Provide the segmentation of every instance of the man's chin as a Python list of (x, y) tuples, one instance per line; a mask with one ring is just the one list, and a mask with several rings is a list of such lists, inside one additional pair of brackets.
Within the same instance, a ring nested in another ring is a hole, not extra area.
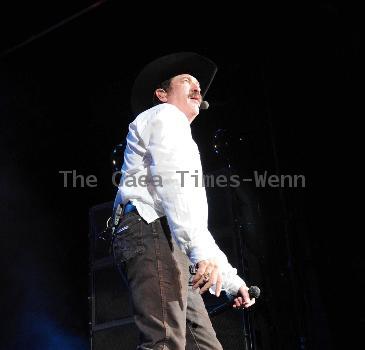
[(192, 110), (195, 115), (195, 116), (199, 114), (200, 111), (199, 104), (194, 104), (194, 106), (192, 106)]

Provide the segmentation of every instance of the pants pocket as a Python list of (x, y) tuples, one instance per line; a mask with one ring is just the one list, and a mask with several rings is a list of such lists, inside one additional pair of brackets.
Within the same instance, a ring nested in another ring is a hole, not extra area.
[(131, 212), (124, 216), (116, 228), (114, 232), (114, 236), (112, 242), (112, 246), (115, 263), (119, 264), (127, 261), (133, 258), (138, 254), (143, 254), (145, 248), (143, 244), (142, 229), (142, 220), (140, 216), (135, 212)]

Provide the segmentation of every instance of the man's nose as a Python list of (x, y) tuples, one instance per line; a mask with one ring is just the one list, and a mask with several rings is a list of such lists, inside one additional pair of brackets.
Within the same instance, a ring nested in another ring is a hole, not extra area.
[(192, 89), (194, 92), (198, 92), (200, 94), (201, 89), (200, 88), (199, 84), (194, 82), (192, 82), (192, 86), (191, 84)]
[(193, 93), (195, 94), (199, 94), (200, 96), (201, 92), (200, 87), (198, 86), (196, 86), (192, 88)]

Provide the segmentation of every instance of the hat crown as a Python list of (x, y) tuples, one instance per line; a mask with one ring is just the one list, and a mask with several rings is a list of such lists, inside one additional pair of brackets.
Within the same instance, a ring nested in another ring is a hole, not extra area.
[(215, 63), (206, 57), (193, 52), (179, 52), (160, 57), (146, 65), (137, 76), (132, 89), (131, 103), (134, 116), (153, 106), (153, 93), (160, 83), (173, 77), (182, 74), (189, 74), (195, 77), (200, 84), (202, 98), (206, 94), (213, 79), (217, 71), (217, 67)]

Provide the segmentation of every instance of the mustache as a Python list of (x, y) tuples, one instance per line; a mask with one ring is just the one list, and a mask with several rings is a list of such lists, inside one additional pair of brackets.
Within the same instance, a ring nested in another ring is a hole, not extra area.
[(202, 97), (200, 93), (194, 92), (191, 93), (187, 96), (190, 98), (197, 98), (201, 101), (202, 101)]

